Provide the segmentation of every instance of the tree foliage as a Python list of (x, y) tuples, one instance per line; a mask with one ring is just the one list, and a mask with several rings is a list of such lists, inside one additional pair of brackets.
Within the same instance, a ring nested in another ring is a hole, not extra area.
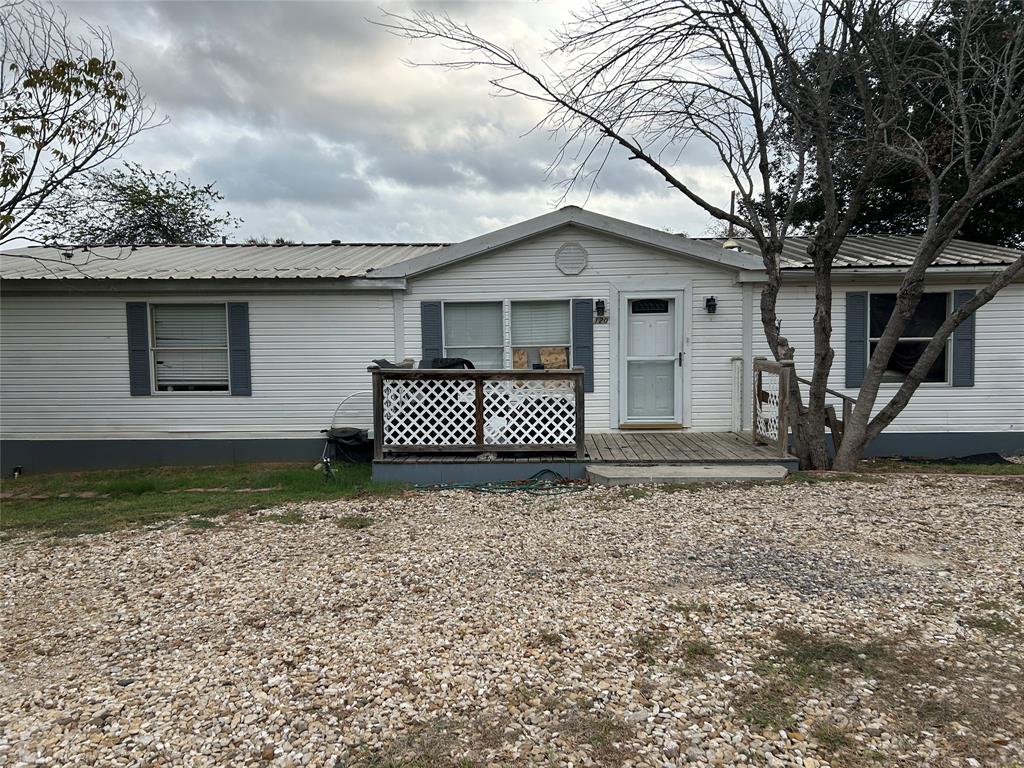
[[(849, 231), (856, 234), (921, 234), (927, 225), (929, 193), (927, 177), (916, 164), (892, 152), (883, 158)], [(1012, 54), (1016, 31), (1024, 25), (1024, 5), (1014, 0), (945, 0), (935, 6), (934, 32), (923, 52), (937, 64), (959, 58), (959, 33), (967, 16), (983, 11), (988, 20), (976, 34), (983, 36), (992, 55)], [(987, 244), (1024, 248), (1024, 177), (975, 204), (963, 223), (957, 237)], [(914, 135), (927, 141), (930, 154), (950, 156), (958, 151), (949, 144), (952, 135), (946, 125), (948, 111), (956, 109), (947, 83), (939, 79), (926, 88), (909, 90), (903, 120)], [(844, 143), (837, 146), (835, 182), (838, 193), (845, 199), (856, 180), (862, 159), (855, 144)], [(795, 208), (794, 227), (811, 230), (823, 216), (823, 198), (816, 180), (809, 179)], [(996, 84), (974, 76), (993, 72), (991, 67), (970, 67), (970, 100), (977, 105), (998, 88)], [(968, 181), (967, 170), (959, 166), (950, 173), (943, 192), (944, 204), (964, 194)], [(906, 25), (899, 44), (905, 47), (923, 44), (914, 38), (914, 28)], [(1009, 163), (1006, 173), (1012, 176), (1024, 175), (1024, 155)], [(860, 112), (848, 113), (845, 131), (857, 131)], [(837, 84), (837, 88), (852, 90), (857, 86), (849, 72)], [(974, 135), (976, 144), (986, 141), (985, 135)], [(974, 131), (984, 130), (984, 124), (977, 124)]]
[(156, 124), (133, 72), (116, 61), (108, 32), (87, 25), (85, 35), (73, 35), (66, 15), (52, 5), (34, 0), (0, 0), (0, 244), (11, 238), (12, 234), (24, 226), (66, 183), (118, 154), (138, 133)]
[(126, 163), (112, 170), (94, 170), (78, 176), (64, 185), (40, 211), (34, 229), (41, 242), (57, 245), (127, 245), (149, 243), (196, 243), (216, 240), (241, 221), (228, 212), (220, 214), (215, 205), (224, 198), (212, 184), (197, 185), (168, 171), (158, 173), (134, 163)]

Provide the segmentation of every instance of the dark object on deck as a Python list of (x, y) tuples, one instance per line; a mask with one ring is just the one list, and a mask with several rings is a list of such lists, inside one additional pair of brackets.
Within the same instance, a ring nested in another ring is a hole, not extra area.
[(394, 363), (384, 358), (372, 360), (372, 363), (383, 369), (409, 369), (413, 368), (414, 362), (411, 358), (406, 358), (402, 361), (398, 363)]
[(354, 427), (332, 427), (321, 431), (325, 436), (324, 458), (328, 457), (329, 452), (333, 454), (332, 458), (350, 463), (359, 463), (369, 461), (372, 455), (372, 444), (368, 437), (367, 430)]
[(460, 369), (471, 370), (476, 369), (474, 365), (469, 359), (455, 357), (457, 358), (433, 358), (430, 362), (429, 366), (425, 365), (427, 361), (425, 360), (421, 361), (420, 368), (441, 369)]

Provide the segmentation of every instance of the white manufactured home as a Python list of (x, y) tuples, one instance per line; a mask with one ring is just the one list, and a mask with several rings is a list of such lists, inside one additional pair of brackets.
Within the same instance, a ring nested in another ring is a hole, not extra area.
[[(764, 270), (754, 245), (685, 238), (570, 207), (456, 244), (195, 245), (97, 249), (91, 254), (32, 248), (3, 256), (0, 266), (0, 449), (4, 471), (147, 464), (317, 458), (323, 429), (334, 421), (368, 429), (375, 438), (381, 470), (450, 448), (466, 462), (503, 446), (520, 462), (538, 461), (531, 451), (569, 446), (574, 461), (601, 455), (643, 460), (640, 449), (619, 437), (641, 435), (651, 458), (672, 441), (692, 461), (711, 443), (742, 461), (756, 420), (755, 360), (768, 354), (757, 311)], [(962, 325), (906, 411), (872, 447), (874, 454), (943, 455), (1024, 451), (1024, 283), (1016, 281)], [(833, 315), (835, 359), (830, 384), (838, 400), (855, 397), (875, 335), (887, 320), (901, 273), (914, 251), (913, 237), (851, 236), (836, 262)], [(893, 388), (947, 312), (1020, 255), (1014, 250), (955, 241), (931, 272), (920, 310), (890, 366)], [(779, 302), (784, 334), (798, 350), (794, 375), (809, 375), (813, 283), (802, 243), (793, 239), (786, 261), (785, 287)], [(372, 360), (416, 360), (412, 370), (367, 372)], [(433, 370), (442, 358), (470, 359), (478, 372)]]

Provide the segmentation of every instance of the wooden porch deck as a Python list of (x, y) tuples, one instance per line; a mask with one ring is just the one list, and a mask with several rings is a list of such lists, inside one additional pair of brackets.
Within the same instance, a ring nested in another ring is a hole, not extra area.
[(727, 463), (732, 464), (755, 463), (789, 463), (795, 461), (793, 456), (779, 457), (775, 447), (753, 445), (750, 433), (720, 432), (701, 432), (631, 431), (610, 433), (589, 433), (585, 436), (586, 456), (581, 463), (575, 456), (562, 454), (500, 455), (492, 459), (483, 459), (477, 454), (454, 454), (426, 453), (385, 456), (374, 463), (387, 464), (477, 464), (483, 461), (499, 464), (549, 464), (553, 461), (590, 464), (654, 464), (665, 465), (695, 463)]

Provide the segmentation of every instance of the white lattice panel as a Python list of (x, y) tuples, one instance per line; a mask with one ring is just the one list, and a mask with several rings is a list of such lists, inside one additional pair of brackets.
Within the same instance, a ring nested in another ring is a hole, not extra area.
[(424, 379), (420, 380), (384, 380), (382, 393), (383, 405), (384, 443), (388, 445), (428, 445), (445, 446), (473, 444), (475, 439), (475, 398), (474, 381), (452, 379)]
[(779, 438), (779, 431), (780, 375), (767, 371), (755, 372), (754, 388), (756, 393), (758, 386), (758, 377), (760, 373), (760, 391), (755, 399), (756, 410), (754, 427), (756, 434), (775, 443)]
[(484, 441), (491, 445), (574, 445), (576, 436), (576, 413), (574, 388), (571, 380), (499, 381), (484, 381)]

